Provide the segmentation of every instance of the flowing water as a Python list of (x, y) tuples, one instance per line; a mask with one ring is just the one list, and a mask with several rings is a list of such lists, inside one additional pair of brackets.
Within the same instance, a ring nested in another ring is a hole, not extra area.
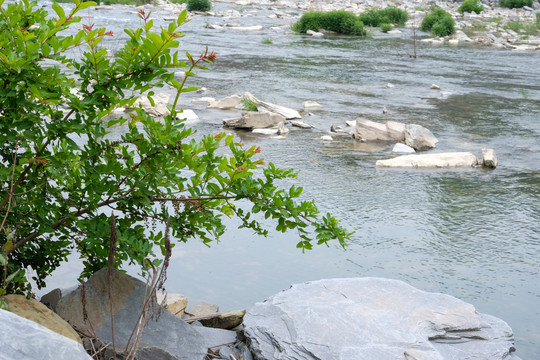
[[(413, 51), (412, 34), (406, 30), (397, 36), (374, 33), (370, 39), (335, 36), (316, 38), (291, 34), (287, 27), (292, 21), (268, 18), (273, 12), (264, 7), (257, 8), (215, 3), (216, 11), (232, 8), (243, 12), (243, 18), (195, 17), (184, 29), (183, 47), (196, 56), (207, 45), (219, 55), (217, 63), (194, 79), (195, 84), (208, 88), (204, 95), (190, 94), (182, 99), (184, 107), (194, 109), (202, 120), (194, 125), (200, 133), (221, 132), (222, 119), (238, 116), (238, 111), (207, 110), (190, 100), (202, 96), (223, 97), (248, 91), (263, 100), (298, 109), (308, 100), (319, 102), (323, 107), (303, 117), (316, 127), (312, 130), (292, 129), (285, 139), (274, 139), (239, 131), (235, 133), (248, 145), (260, 144), (265, 159), (283, 168), (292, 167), (299, 171), (298, 180), (286, 183), (303, 186), (305, 199), (314, 198), (323, 212), (330, 211), (355, 233), (348, 248), (344, 250), (335, 243), (303, 254), (294, 247), (298, 239), (295, 233), (272, 233), (267, 239), (234, 229), (235, 221), (220, 243), (209, 248), (195, 241), (177, 246), (168, 274), (168, 291), (185, 293), (192, 303), (203, 301), (219, 304), (223, 311), (247, 307), (295, 283), (323, 278), (376, 276), (401, 279), (423, 290), (450, 294), (475, 305), (478, 311), (504, 318), (515, 332), (517, 354), (524, 359), (540, 359), (540, 52), (517, 52), (480, 48), (418, 45), (418, 59), (408, 57)], [(356, 142), (349, 137), (337, 137), (332, 143), (322, 143), (319, 139), (333, 124), (345, 127), (345, 122), (361, 116), (380, 121), (391, 120), (424, 125), (440, 139), (436, 151), (470, 151), (480, 156), (482, 147), (495, 148), (500, 164), (497, 169), (421, 170), (376, 169), (374, 161), (392, 156), (391, 145), (370, 146)], [(119, 7), (112, 10), (88, 11), (84, 22), (102, 24), (115, 31), (115, 41), (121, 40), (121, 27), (137, 25), (134, 8)], [(216, 30), (208, 29), (207, 24), (223, 24), (237, 22), (244, 26), (263, 25), (263, 31), (248, 32), (226, 28)], [(73, 278), (70, 263), (49, 284), (67, 285)], [(154, 9), (155, 20), (161, 22), (167, 11)], [(430, 90), (431, 84), (438, 84), (442, 90)]]

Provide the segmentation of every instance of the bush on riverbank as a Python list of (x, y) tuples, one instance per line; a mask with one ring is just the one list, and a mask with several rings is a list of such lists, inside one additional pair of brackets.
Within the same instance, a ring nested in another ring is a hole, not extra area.
[(358, 15), (359, 19), (363, 22), (365, 26), (376, 27), (382, 26), (384, 24), (392, 24), (398, 26), (404, 26), (408, 19), (408, 15), (406, 11), (398, 8), (392, 7), (388, 7), (384, 9), (371, 9)]
[(322, 30), (321, 29), (347, 35), (358, 35), (362, 36), (366, 34), (362, 21), (351, 12), (343, 11), (319, 12), (321, 11), (309, 11), (311, 12), (304, 13), (298, 21), (292, 26), (292, 30), (298, 33), (305, 33), (309, 30), (316, 31)]
[(531, 7), (533, 3), (533, 0), (499, 0), (499, 4), (500, 6), (512, 9), (513, 8), (521, 8), (525, 6), (527, 6)]
[(210, 10), (212, 6), (211, 0), (187, 0), (187, 10), (190, 11), (200, 11), (205, 12)]
[(462, 14), (465, 12), (469, 12), (470, 13), (475, 12), (476, 14), (480, 14), (483, 10), (484, 9), (483, 5), (479, 3), (479, 0), (464, 0), (462, 4), (458, 7), (457, 11)]
[(455, 32), (455, 22), (451, 14), (446, 11), (442, 9), (437, 7), (430, 12), (423, 20), (420, 27), (420, 30), (425, 31), (431, 31), (433, 35), (438, 37), (442, 37), (450, 35)]

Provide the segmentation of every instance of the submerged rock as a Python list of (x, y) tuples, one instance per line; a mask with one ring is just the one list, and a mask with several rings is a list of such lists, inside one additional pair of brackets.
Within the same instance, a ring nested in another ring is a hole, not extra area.
[(512, 330), (504, 321), (489, 315), (478, 313), (472, 305), (448, 295), (421, 291), (401, 281), (381, 278), (350, 278), (346, 279), (330, 279), (298, 284), (273, 296), (249, 310), (244, 319), (244, 331), (256, 359), (334, 360), (349, 359), (383, 359), (387, 360), (422, 359), (479, 359), (502, 360), (519, 359), (511, 354), (515, 350)]

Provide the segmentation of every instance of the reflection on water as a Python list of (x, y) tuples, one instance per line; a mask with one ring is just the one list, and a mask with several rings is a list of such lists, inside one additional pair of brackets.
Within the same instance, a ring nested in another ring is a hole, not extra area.
[[(223, 309), (243, 308), (297, 282), (330, 277), (379, 276), (401, 279), (423, 290), (448, 293), (474, 304), (478, 310), (503, 318), (516, 332), (518, 355), (525, 359), (540, 358), (540, 264), (540, 120), (540, 52), (514, 52), (485, 49), (420, 46), (420, 59), (412, 60), (407, 55), (411, 50), (408, 31), (394, 38), (358, 39), (338, 36), (320, 39), (289, 34), (286, 29), (274, 30), (269, 27), (277, 21), (268, 18), (269, 11), (265, 9), (239, 20), (246, 26), (262, 23), (265, 28), (260, 32), (237, 32), (232, 29), (212, 30), (204, 27), (205, 23), (222, 24), (229, 20), (212, 17), (196, 17), (186, 27), (187, 37), (181, 40), (189, 51), (195, 55), (207, 45), (218, 54), (218, 61), (211, 72), (202, 72), (193, 81), (209, 90), (205, 95), (220, 98), (249, 91), (259, 98), (301, 110), (304, 100), (316, 101), (323, 105), (321, 111), (305, 114), (303, 120), (314, 125), (314, 130), (292, 130), (285, 139), (278, 140), (242, 132), (236, 133), (246, 145), (259, 144), (265, 159), (285, 168), (292, 167), (300, 171), (299, 178), (283, 184), (304, 186), (304, 198), (315, 198), (323, 212), (332, 211), (355, 235), (346, 251), (335, 244), (302, 255), (296, 248), (297, 234), (272, 234), (266, 239), (254, 237), (250, 232), (234, 230), (235, 222), (219, 244), (209, 248), (195, 241), (177, 246), (168, 277), (168, 290), (185, 293), (194, 302), (202, 300), (220, 304)], [(439, 138), (438, 151), (471, 151), (480, 156), (482, 146), (495, 148), (501, 165), (493, 171), (474, 169), (448, 171), (375, 169), (375, 161), (392, 155), (390, 144), (365, 145), (341, 136), (331, 143), (321, 143), (318, 138), (334, 124), (342, 126), (359, 116), (382, 121), (391, 120), (420, 124), (430, 129)], [(190, 103), (199, 94), (189, 94), (182, 99), (184, 106), (195, 109), (202, 120), (196, 127), (200, 134), (221, 131), (221, 119), (235, 117), (239, 112), (206, 111), (202, 105)], [(94, 13), (93, 22), (104, 21), (119, 35), (118, 27), (137, 19), (132, 12), (115, 11)], [(59, 272), (60, 284), (75, 265), (71, 263)], [(231, 5), (217, 2), (217, 11)], [(272, 44), (261, 44), (264, 38), (272, 38)], [(431, 90), (433, 82), (442, 90)]]

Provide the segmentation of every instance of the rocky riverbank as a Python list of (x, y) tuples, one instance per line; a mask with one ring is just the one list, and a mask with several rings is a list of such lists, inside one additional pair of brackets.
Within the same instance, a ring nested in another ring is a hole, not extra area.
[[(534, 2), (532, 7), (526, 7), (518, 9), (508, 9), (499, 6), (497, 1), (487, 0), (482, 1), (484, 9), (480, 14), (470, 13), (460, 14), (457, 10), (461, 2), (425, 0), (416, 1), (400, 0), (384, 0), (380, 1), (368, 0), (349, 0), (345, 1), (329, 0), (296, 1), (292, 0), (270, 0), (254, 2), (247, 0), (230, 1), (226, 0), (220, 2), (232, 3), (239, 6), (267, 7), (278, 10), (284, 8), (302, 10), (298, 15), (291, 12), (282, 12), (276, 13), (276, 18), (289, 19), (292, 23), (295, 17), (306, 11), (313, 10), (322, 11), (345, 10), (358, 14), (368, 9), (391, 6), (405, 10), (410, 15), (406, 27), (411, 29), (418, 28), (423, 18), (428, 12), (432, 5), (437, 5), (450, 13), (455, 18), (457, 31), (454, 35), (444, 38), (426, 38), (421, 41), (436, 45), (446, 43), (453, 45), (468, 43), (517, 50), (540, 50), (540, 41), (539, 30), (535, 28), (536, 20), (536, 13), (540, 11), (540, 2)], [(419, 37), (429, 37), (428, 33), (418, 32)], [(239, 12), (235, 12), (239, 18), (243, 15)], [(215, 13), (218, 17), (223, 14)]]

